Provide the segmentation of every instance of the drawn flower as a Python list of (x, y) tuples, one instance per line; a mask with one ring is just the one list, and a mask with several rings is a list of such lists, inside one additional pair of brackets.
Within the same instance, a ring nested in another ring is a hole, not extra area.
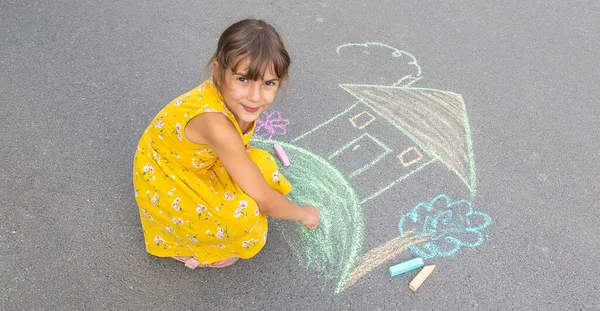
[(280, 111), (274, 111), (270, 113), (264, 113), (264, 120), (260, 118), (256, 120), (255, 137), (260, 137), (269, 140), (275, 135), (286, 135), (286, 127), (289, 123), (289, 120), (282, 118)]
[(485, 235), (480, 231), (491, 224), (491, 217), (477, 209), (472, 202), (466, 200), (452, 201), (450, 197), (442, 194), (435, 198), (430, 202), (423, 202), (414, 207), (409, 213), (403, 215), (399, 223), (399, 230), (401, 235), (412, 231), (413, 234), (430, 235), (429, 240), (421, 245), (411, 245), (410, 248), (416, 255), (425, 259), (450, 256), (456, 253), (463, 247), (475, 248), (485, 242)]
[(230, 200), (234, 199), (235, 195), (229, 192), (226, 192), (225, 195), (225, 199), (229, 201)]
[(248, 205), (247, 201), (246, 200), (243, 200), (239, 201), (238, 205), (240, 209), (245, 209)]
[(276, 183), (279, 181), (279, 172), (277, 171), (273, 173), (272, 176), (272, 181)]
[(239, 218), (242, 214), (241, 208), (240, 210), (239, 208), (235, 210), (234, 215), (235, 218)]
[(162, 128), (164, 124), (163, 120), (160, 120), (155, 123), (155, 128)]

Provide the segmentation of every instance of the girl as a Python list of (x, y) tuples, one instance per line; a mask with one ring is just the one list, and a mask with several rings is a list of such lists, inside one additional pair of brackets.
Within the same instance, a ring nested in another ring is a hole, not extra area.
[(297, 221), (309, 229), (317, 228), (320, 212), (313, 206), (298, 206), (283, 196), (291, 191), (291, 185), (278, 171), (275, 160), (268, 152), (248, 146), (258, 117), (270, 106), (283, 83), (288, 78), (289, 56), (277, 31), (264, 21), (249, 19), (232, 24), (220, 37), (217, 48), (207, 67), (212, 67), (213, 75), (194, 89), (178, 97), (160, 111), (142, 135), (134, 160), (133, 181), (147, 250), (150, 254), (161, 257), (171, 257), (184, 263), (187, 268), (206, 267), (226, 267), (236, 262), (238, 258), (251, 258), (261, 250), (266, 241), (268, 228), (266, 216)]

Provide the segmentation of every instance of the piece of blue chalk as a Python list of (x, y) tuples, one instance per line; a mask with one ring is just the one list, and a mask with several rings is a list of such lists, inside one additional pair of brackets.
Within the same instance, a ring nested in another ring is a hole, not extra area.
[(410, 260), (393, 266), (389, 268), (389, 272), (392, 277), (402, 273), (425, 266), (422, 258), (416, 258), (411, 260)]

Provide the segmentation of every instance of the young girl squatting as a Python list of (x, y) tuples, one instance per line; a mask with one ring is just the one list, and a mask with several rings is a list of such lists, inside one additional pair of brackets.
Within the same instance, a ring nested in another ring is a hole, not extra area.
[(198, 86), (175, 99), (161, 110), (143, 133), (134, 158), (133, 181), (147, 252), (157, 257), (171, 257), (184, 263), (187, 268), (206, 267), (222, 268), (235, 263), (239, 258), (248, 259), (257, 254), (266, 242), (268, 229), (267, 216), (289, 220), (296, 220), (309, 229), (317, 228), (320, 213), (313, 205), (298, 206), (284, 196), (291, 191), (291, 184), (279, 173), (276, 161), (268, 152), (249, 145), (259, 116), (271, 105), (283, 83), (287, 81), (290, 59), (279, 34), (272, 26), (261, 20), (248, 19), (236, 23), (227, 28), (220, 37), (216, 51), (209, 63), (214, 74)]

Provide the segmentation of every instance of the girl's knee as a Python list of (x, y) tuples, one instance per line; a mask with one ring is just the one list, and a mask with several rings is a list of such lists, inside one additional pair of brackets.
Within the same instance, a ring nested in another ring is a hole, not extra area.
[(291, 185), (284, 176), (280, 174), (277, 163), (274, 157), (268, 152), (264, 150), (256, 148), (251, 148), (248, 152), (252, 160), (259, 168), (268, 184), (274, 189), (283, 194), (288, 194), (291, 190)]
[(278, 170), (277, 165), (273, 156), (268, 152), (262, 149), (252, 147), (249, 151), (248, 154), (252, 160), (263, 172), (272, 174)]

